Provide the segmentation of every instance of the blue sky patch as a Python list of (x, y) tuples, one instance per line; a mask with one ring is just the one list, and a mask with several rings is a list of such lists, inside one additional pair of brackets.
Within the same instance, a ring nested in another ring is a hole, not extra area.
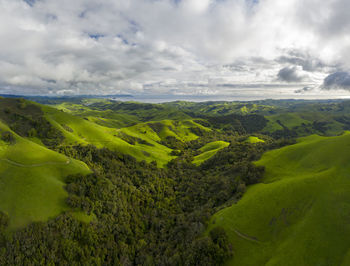
[(30, 6), (31, 6), (31, 7), (35, 4), (36, 0), (22, 0), (25, 2)]
[(98, 40), (106, 35), (100, 34), (89, 34), (89, 37), (93, 39)]

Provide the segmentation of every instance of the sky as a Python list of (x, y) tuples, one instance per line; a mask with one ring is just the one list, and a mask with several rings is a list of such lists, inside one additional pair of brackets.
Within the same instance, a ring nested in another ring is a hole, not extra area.
[(151, 95), (170, 95), (174, 96), (195, 95), (210, 97), (240, 95), (262, 98), (333, 98), (350, 96), (350, 15), (350, 1), (344, 0), (127, 0), (0, 0), (0, 93), (34, 95), (115, 94)]

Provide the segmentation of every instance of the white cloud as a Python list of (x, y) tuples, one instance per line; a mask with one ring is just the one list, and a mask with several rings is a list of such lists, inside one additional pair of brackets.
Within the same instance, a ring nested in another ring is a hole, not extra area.
[[(93, 0), (46, 0), (30, 1), (30, 5), (21, 0), (0, 0), (0, 82), (3, 92), (11, 90), (17, 93), (124, 93), (189, 93), (208, 94), (225, 92), (225, 88), (216, 84), (231, 84), (231, 90), (240, 86), (245, 89), (246, 85), (259, 86), (266, 84), (289, 88), (276, 79), (282, 69), (289, 70), (290, 81), (303, 87), (321, 85), (325, 77), (331, 73), (350, 70), (350, 31), (350, 19), (347, 14), (350, 4), (345, 0), (320, 1), (312, 0), (260, 0), (257, 4), (247, 0), (125, 0), (121, 1)], [(200, 88), (194, 88), (192, 84), (201, 84)]]
[(185, 1), (182, 1), (181, 3), (181, 7), (184, 8), (185, 11), (191, 13), (202, 13), (207, 11), (210, 5), (214, 1), (210, 0), (189, 0)]

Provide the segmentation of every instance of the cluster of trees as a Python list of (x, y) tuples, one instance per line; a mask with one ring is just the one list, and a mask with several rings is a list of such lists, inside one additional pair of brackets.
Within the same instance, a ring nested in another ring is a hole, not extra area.
[(10, 128), (20, 136), (29, 137), (36, 137), (42, 140), (45, 145), (51, 148), (56, 146), (61, 143), (64, 137), (60, 131), (56, 130), (44, 116), (44, 114), (39, 106), (26, 101), (22, 99), (15, 99), (5, 98), (0, 100), (0, 119), (4, 121)]
[(12, 132), (8, 131), (2, 131), (4, 132), (0, 132), (1, 140), (2, 140), (7, 143), (12, 144), (14, 144), (16, 141), (15, 137)]
[(263, 168), (254, 166), (251, 161), (256, 159), (267, 147), (267, 145), (254, 145), (242, 142), (233, 143), (218, 153), (198, 168), (191, 163), (192, 148), (201, 145), (203, 141), (197, 140), (187, 145), (182, 151), (182, 155), (169, 163), (167, 168), (161, 170), (153, 163), (137, 162), (133, 157), (106, 149), (98, 149), (91, 145), (87, 146), (59, 147), (59, 151), (69, 156), (85, 162), (94, 172), (89, 175), (76, 175), (67, 177), (65, 181), (69, 196), (67, 202), (74, 210), (84, 212), (92, 217), (92, 221), (88, 223), (79, 221), (70, 213), (65, 213), (47, 222), (34, 223), (12, 234), (5, 234), (8, 218), (0, 212), (0, 265), (36, 265), (45, 264), (70, 265), (221, 265), (234, 253), (234, 245), (228, 241), (225, 231), (221, 228), (216, 228), (205, 234), (207, 223), (212, 214), (225, 203), (237, 200), (244, 192), (246, 185), (257, 182), (263, 174)]
[[(277, 120), (277, 123), (284, 129), (277, 130), (273, 132), (267, 133), (272, 137), (277, 140), (278, 139), (295, 139), (299, 137), (314, 134), (324, 135), (328, 136), (332, 133), (339, 131), (341, 133), (340, 129), (341, 127), (345, 130), (350, 130), (350, 124), (347, 124), (350, 119), (345, 116), (339, 117), (334, 117), (334, 121), (330, 120), (331, 121), (320, 121), (316, 120), (311, 123), (306, 124), (302, 123), (301, 125), (290, 128), (286, 127), (281, 121)], [(337, 122), (342, 123), (340, 128), (340, 125), (336, 125)], [(333, 132), (331, 131), (333, 127)]]
[(151, 146), (155, 146), (151, 143), (150, 143), (143, 139), (129, 135), (121, 131), (119, 131), (117, 136), (126, 142), (132, 145), (135, 145), (137, 143), (146, 145)]
[(226, 131), (232, 131), (236, 132), (240, 134), (247, 134), (261, 131), (266, 125), (267, 121), (265, 117), (261, 115), (253, 114), (244, 115), (234, 114), (228, 114), (230, 115), (216, 116), (198, 116), (205, 120), (210, 124), (215, 128), (222, 129)]

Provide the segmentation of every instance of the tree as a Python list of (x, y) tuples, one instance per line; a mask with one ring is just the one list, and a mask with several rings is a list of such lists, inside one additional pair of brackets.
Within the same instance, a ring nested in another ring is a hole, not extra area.
[(12, 132), (8, 131), (5, 131), (1, 133), (1, 139), (6, 142), (12, 144), (13, 144), (17, 141), (16, 140)]

